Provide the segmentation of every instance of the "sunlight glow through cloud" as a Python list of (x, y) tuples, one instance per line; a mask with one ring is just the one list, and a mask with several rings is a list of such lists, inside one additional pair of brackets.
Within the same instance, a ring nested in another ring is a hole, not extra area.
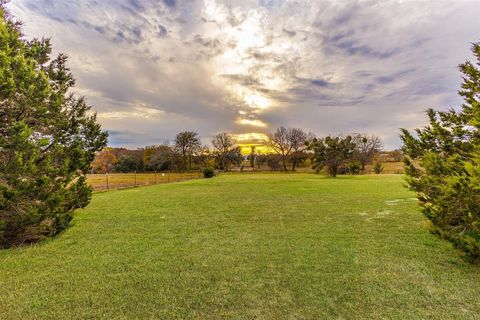
[(461, 79), (455, 66), (470, 58), (469, 43), (480, 40), (480, 1), (360, 1), (306, 0), (284, 1), (237, 0), (203, 0), (177, 1), (173, 7), (164, 1), (138, 0), (72, 0), (68, 2), (44, 0), (16, 0), (7, 4), (13, 14), (24, 22), (24, 31), (27, 37), (52, 37), (55, 52), (66, 52), (70, 57), (69, 64), (77, 80), (77, 92), (84, 95), (95, 108), (104, 127), (112, 132), (110, 143), (115, 146), (135, 147), (170, 140), (178, 131), (195, 130), (206, 139), (221, 131), (245, 135), (253, 128), (263, 135), (281, 125), (299, 127), (321, 135), (335, 133), (366, 132), (381, 136), (387, 149), (399, 146), (398, 129), (422, 126), (425, 121), (424, 111), (429, 107), (444, 109), (457, 105), (460, 101), (456, 94)]
[(245, 125), (257, 127), (261, 127), (263, 128), (267, 126), (267, 124), (257, 119), (251, 119), (239, 118), (241, 119), (237, 119), (237, 123), (241, 125)]
[(97, 114), (99, 119), (134, 119), (132, 118), (141, 119), (145, 119), (154, 121), (159, 118), (157, 117), (165, 113), (160, 110), (154, 109), (142, 106), (137, 106), (132, 109), (133, 110), (123, 111), (101, 112)]

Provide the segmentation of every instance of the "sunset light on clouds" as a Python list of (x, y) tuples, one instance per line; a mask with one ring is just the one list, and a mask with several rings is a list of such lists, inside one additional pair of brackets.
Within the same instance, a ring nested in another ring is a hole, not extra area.
[(387, 148), (399, 147), (398, 128), (422, 126), (425, 121), (424, 110), (433, 106), (443, 109), (457, 105), (459, 100), (455, 93), (461, 80), (456, 69), (458, 63), (470, 58), (469, 43), (478, 40), (480, 34), (479, 5), (478, 1), (358, 1), (354, 2), (301, 0), (295, 1), (262, 0), (258, 1), (187, 1), (165, 0), (87, 1), (13, 0), (7, 7), (24, 22), (24, 30), (27, 37), (51, 36), (55, 49), (70, 56), (69, 64), (77, 79), (77, 93), (86, 96), (97, 112), (99, 120), (110, 133), (110, 145), (137, 147), (171, 140), (175, 133), (194, 127), (205, 140), (222, 130), (238, 135), (253, 133), (264, 135), (279, 126), (299, 126), (317, 134), (362, 132), (367, 131), (382, 137)]

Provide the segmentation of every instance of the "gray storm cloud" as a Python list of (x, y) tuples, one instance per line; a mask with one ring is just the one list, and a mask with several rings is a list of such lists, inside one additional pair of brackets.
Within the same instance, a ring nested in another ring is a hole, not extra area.
[(89, 1), (14, 0), (8, 5), (13, 14), (25, 22), (24, 30), (27, 37), (52, 37), (55, 51), (69, 54), (71, 67), (77, 79), (77, 92), (87, 97), (94, 106), (104, 127), (111, 132), (110, 144), (117, 146), (137, 147), (170, 140), (178, 131), (192, 129), (207, 137), (221, 131), (236, 133), (267, 132), (280, 125), (297, 126), (318, 134), (360, 132), (374, 133), (382, 137), (388, 149), (399, 146), (398, 127), (410, 128), (423, 125), (425, 121), (424, 110), (430, 106), (443, 109), (460, 104), (456, 94), (461, 78), (455, 66), (470, 57), (470, 43), (480, 40), (480, 3), (476, 1), (265, 1), (152, 1)]

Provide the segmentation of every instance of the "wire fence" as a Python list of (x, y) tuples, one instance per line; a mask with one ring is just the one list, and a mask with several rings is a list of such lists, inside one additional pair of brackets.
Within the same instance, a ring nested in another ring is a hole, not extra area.
[(196, 179), (203, 177), (202, 173), (198, 172), (180, 173), (119, 173), (97, 174), (87, 174), (87, 183), (92, 187), (94, 191), (102, 191), (140, 186), (160, 184), (171, 183)]

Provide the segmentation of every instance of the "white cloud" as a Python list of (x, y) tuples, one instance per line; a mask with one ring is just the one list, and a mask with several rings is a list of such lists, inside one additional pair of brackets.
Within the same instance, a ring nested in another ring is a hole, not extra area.
[(74, 0), (67, 2), (40, 0), (17, 0), (8, 4), (13, 13), (25, 22), (25, 32), (29, 37), (52, 36), (55, 51), (69, 54), (71, 67), (78, 81), (77, 92), (86, 96), (99, 113), (99, 120), (111, 133), (111, 144), (118, 145), (139, 146), (169, 139), (177, 132), (185, 129), (196, 130), (206, 138), (223, 130), (245, 135), (253, 128), (266, 132), (280, 125), (300, 127), (319, 134), (357, 132), (368, 132), (380, 135), (389, 149), (399, 145), (398, 128), (420, 126), (426, 121), (423, 112), (428, 107), (445, 108), (459, 103), (456, 93), (460, 80), (456, 65), (470, 57), (469, 43), (480, 40), (479, 1), (318, 1), (300, 0), (290, 1), (218, 0), (166, 1), (112, 1)]

